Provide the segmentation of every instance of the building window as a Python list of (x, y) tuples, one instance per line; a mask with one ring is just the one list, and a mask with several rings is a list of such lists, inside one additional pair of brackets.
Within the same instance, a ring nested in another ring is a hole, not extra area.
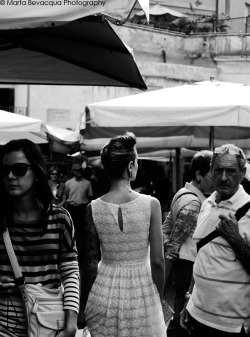
[(0, 88), (0, 110), (6, 110), (4, 111), (14, 112), (14, 89), (8, 88)]

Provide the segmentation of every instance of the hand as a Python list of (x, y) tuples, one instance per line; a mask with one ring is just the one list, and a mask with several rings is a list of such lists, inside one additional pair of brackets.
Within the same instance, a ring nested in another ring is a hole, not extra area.
[(9, 277), (3, 276), (1, 277), (0, 278), (0, 296), (8, 296), (14, 293), (15, 287), (14, 279)]
[(231, 212), (230, 211), (229, 216), (222, 215), (218, 215), (221, 220), (216, 229), (217, 229), (221, 236), (225, 239), (230, 243), (234, 243), (238, 241), (240, 241), (240, 243), (243, 239), (240, 234), (239, 232), (238, 223), (233, 213)]
[(193, 328), (192, 327), (190, 323), (190, 316), (186, 308), (186, 305), (185, 305), (180, 314), (180, 326), (189, 334), (191, 333)]
[(74, 337), (76, 333), (77, 329), (75, 326), (75, 328), (71, 327), (73, 328), (67, 328), (67, 326), (64, 330), (59, 332), (56, 336), (57, 337)]

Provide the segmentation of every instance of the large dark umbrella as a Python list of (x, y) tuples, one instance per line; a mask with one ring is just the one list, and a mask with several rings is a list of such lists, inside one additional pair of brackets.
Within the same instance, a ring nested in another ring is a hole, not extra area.
[(132, 54), (113, 30), (107, 20), (100, 16), (91, 16), (53, 27), (39, 28), (0, 30), (0, 83), (31, 84), (53, 84), (76, 85), (86, 85), (135, 87), (141, 89), (147, 88), (141, 76)]

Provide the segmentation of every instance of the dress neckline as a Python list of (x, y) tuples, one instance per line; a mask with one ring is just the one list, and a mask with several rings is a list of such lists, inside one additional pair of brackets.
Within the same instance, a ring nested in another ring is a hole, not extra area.
[(138, 197), (128, 202), (120, 204), (118, 204), (107, 202), (103, 200), (99, 197), (98, 200), (99, 200), (104, 203), (107, 204), (118, 206), (118, 207), (123, 205), (127, 205), (134, 202), (143, 196), (141, 195), (138, 196)]

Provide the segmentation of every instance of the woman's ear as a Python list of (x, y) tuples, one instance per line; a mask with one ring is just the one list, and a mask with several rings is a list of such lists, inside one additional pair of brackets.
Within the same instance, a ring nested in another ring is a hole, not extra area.
[(130, 161), (128, 165), (128, 170), (131, 171), (133, 169), (134, 163), (133, 161)]
[(196, 182), (199, 183), (201, 182), (201, 175), (199, 170), (198, 169), (195, 173), (196, 178)]

